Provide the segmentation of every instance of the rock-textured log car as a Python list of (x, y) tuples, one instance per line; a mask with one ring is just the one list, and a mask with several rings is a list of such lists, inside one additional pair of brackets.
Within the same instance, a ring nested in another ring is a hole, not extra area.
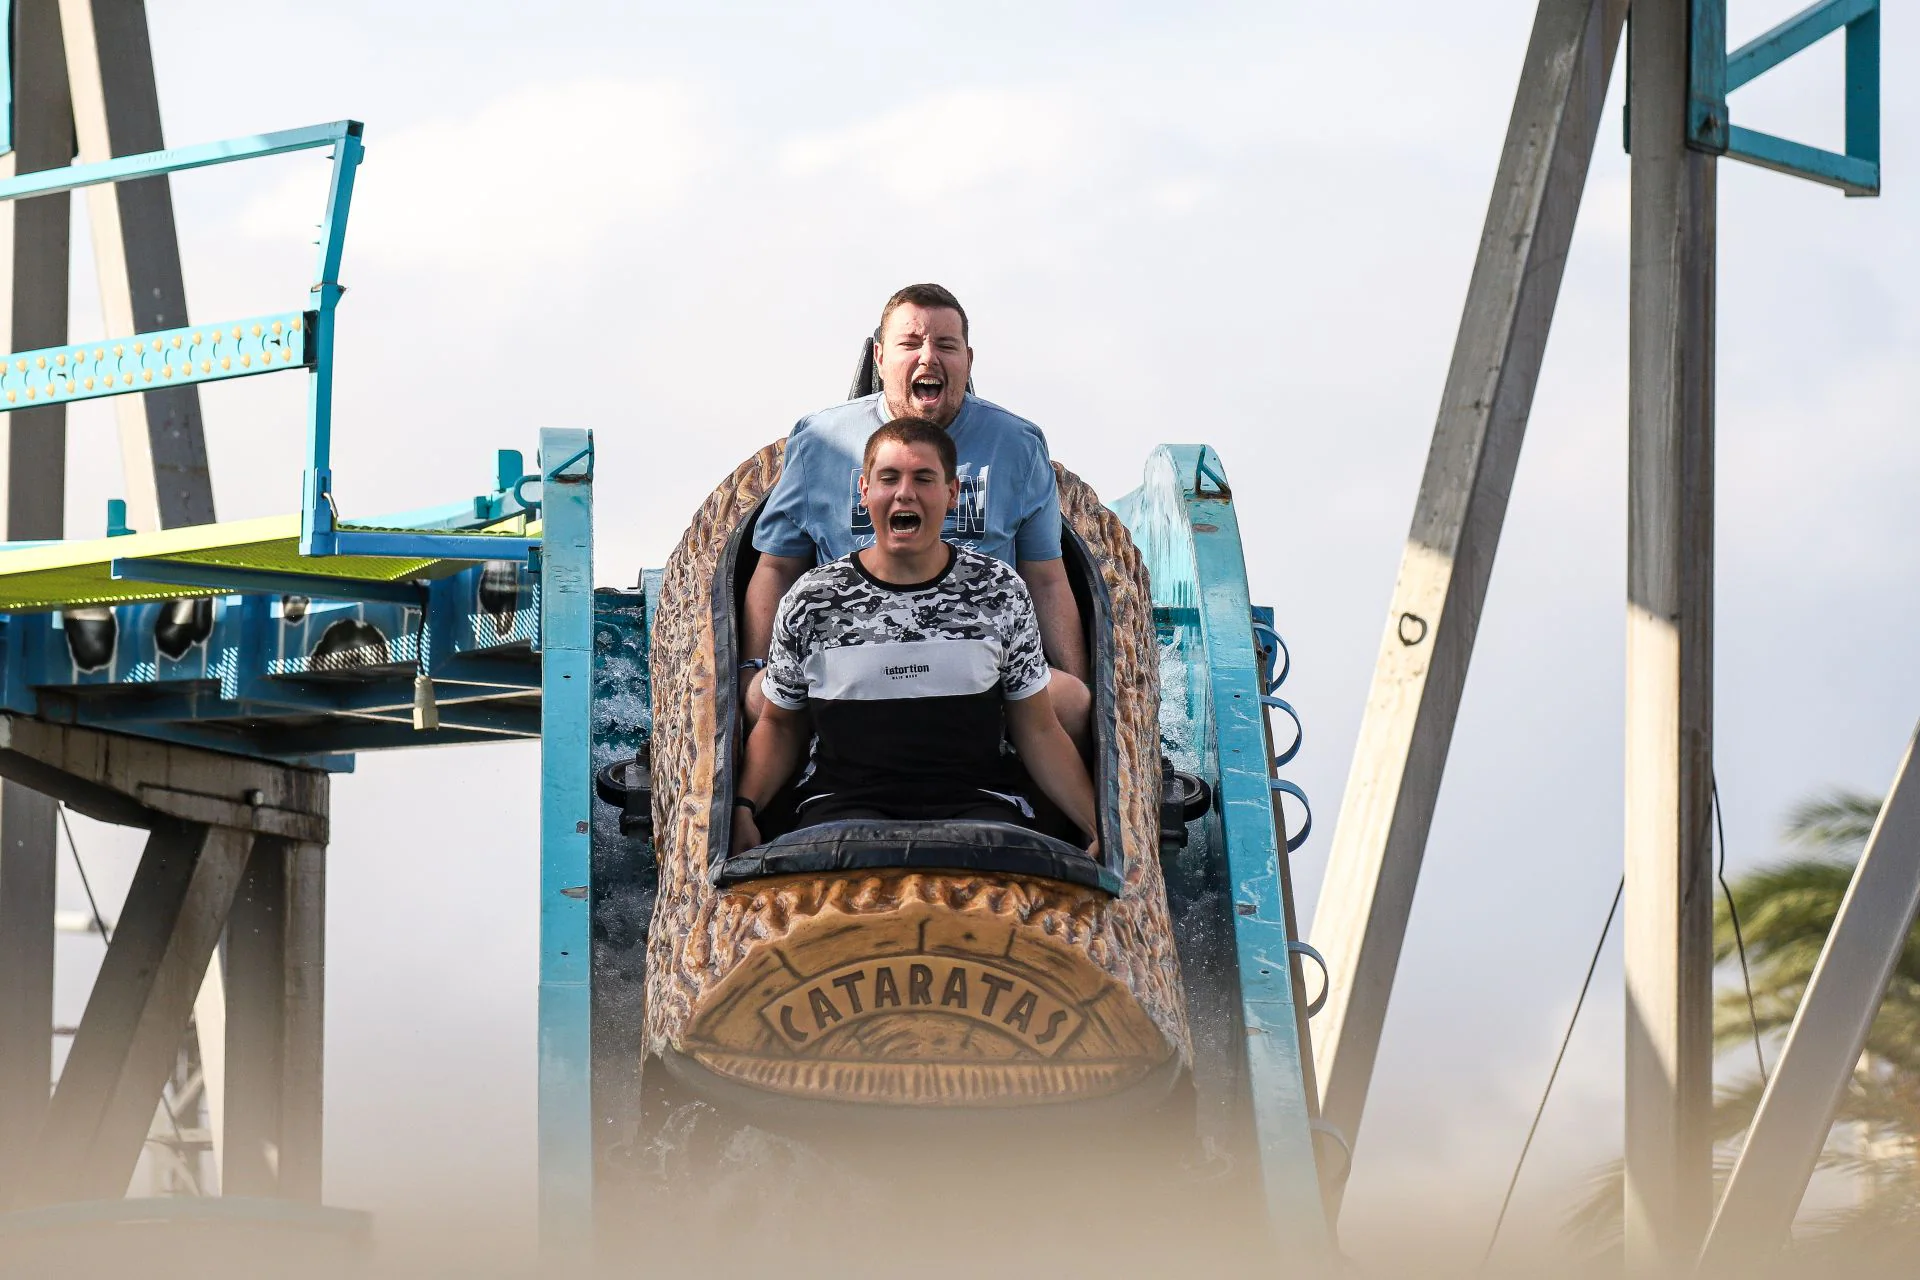
[(708, 1096), (749, 1105), (998, 1108), (1162, 1098), (1192, 1060), (1183, 993), (1159, 856), (1162, 823), (1181, 824), (1178, 799), (1163, 817), (1168, 790), (1160, 744), (1157, 653), (1147, 573), (1126, 529), (1083, 481), (1057, 465), (1067, 566), (1087, 625), (1097, 739), (1093, 762), (1103, 852), (1100, 861), (1047, 832), (997, 823), (833, 823), (782, 832), (775, 805), (762, 847), (729, 858), (734, 770), (740, 754), (736, 617), (755, 559), (750, 530), (781, 469), (782, 443), (748, 458), (705, 502), (668, 562), (653, 625), (653, 820), (660, 879), (647, 963), (646, 1048), (684, 1084)]

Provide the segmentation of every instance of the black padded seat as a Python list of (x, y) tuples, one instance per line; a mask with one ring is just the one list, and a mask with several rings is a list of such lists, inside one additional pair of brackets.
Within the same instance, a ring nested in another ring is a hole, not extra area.
[(1011, 823), (980, 821), (887, 821), (851, 819), (822, 823), (785, 833), (758, 847), (726, 859), (715, 868), (712, 882), (723, 887), (770, 876), (896, 869), (965, 873), (982, 872), (1027, 876), (1070, 883), (1117, 895), (1122, 886), (1118, 875), (1067, 842)]

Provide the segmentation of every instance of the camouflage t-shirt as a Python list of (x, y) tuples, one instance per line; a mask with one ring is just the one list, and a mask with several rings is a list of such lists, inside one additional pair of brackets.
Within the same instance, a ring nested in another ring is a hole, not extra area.
[(1002, 796), (1019, 776), (1003, 754), (1004, 702), (1023, 700), (1045, 687), (1050, 677), (1031, 598), (1021, 577), (999, 560), (951, 545), (947, 569), (927, 582), (901, 585), (879, 581), (851, 554), (805, 573), (783, 599), (775, 621), (762, 690), (770, 701), (789, 710), (811, 709), (817, 741), (809, 790), (815, 800), (832, 793), (842, 803), (874, 799), (893, 809), (966, 803), (984, 792)]

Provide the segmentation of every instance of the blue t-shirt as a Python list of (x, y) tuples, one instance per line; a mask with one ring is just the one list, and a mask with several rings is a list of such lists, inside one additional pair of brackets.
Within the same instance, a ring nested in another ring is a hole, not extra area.
[[(1061, 556), (1061, 520), (1056, 486), (1044, 436), (1037, 425), (969, 394), (948, 430), (957, 450), (959, 490), (957, 507), (943, 526), (943, 539), (1008, 563), (1056, 559)], [(797, 422), (788, 439), (783, 470), (757, 522), (752, 543), (761, 553), (831, 562), (874, 543), (871, 520), (859, 497), (858, 483), (867, 439), (889, 419), (882, 394), (878, 393), (813, 413)]]

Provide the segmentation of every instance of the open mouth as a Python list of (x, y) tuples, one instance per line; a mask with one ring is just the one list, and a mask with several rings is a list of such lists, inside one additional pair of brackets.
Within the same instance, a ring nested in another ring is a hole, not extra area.
[(911, 534), (916, 532), (922, 527), (922, 518), (918, 513), (909, 511), (895, 511), (888, 517), (888, 527), (890, 531), (899, 534)]
[(911, 384), (912, 398), (915, 404), (924, 407), (930, 407), (938, 404), (944, 390), (944, 380), (937, 378), (917, 378)]

